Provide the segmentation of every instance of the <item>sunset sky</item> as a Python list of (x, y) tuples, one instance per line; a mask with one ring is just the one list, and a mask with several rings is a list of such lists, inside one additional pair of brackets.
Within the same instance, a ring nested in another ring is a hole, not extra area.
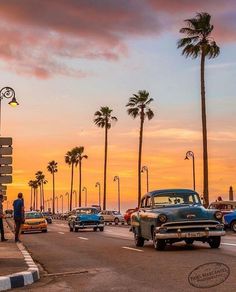
[[(104, 130), (96, 127), (93, 122), (94, 112), (102, 106), (110, 106), (118, 121), (109, 132), (108, 188), (107, 201), (108, 208), (117, 208), (117, 184), (113, 182), (113, 177), (119, 174), (121, 182), (122, 210), (137, 205), (137, 171), (139, 120), (133, 120), (127, 115), (125, 106), (130, 96), (140, 90), (146, 89), (154, 99), (152, 106), (155, 116), (153, 120), (145, 123), (143, 155), (143, 164), (149, 167), (151, 189), (170, 188), (192, 188), (192, 163), (184, 160), (186, 151), (191, 150), (196, 154), (196, 183), (199, 194), (203, 192), (202, 175), (202, 151), (199, 60), (186, 59), (176, 47), (177, 40), (181, 37), (179, 30), (184, 24), (184, 19), (194, 17), (197, 12), (207, 12), (211, 14), (214, 27), (213, 37), (222, 50), (220, 56), (212, 60), (207, 60), (206, 69), (206, 85), (209, 145), (209, 180), (210, 202), (220, 195), (227, 199), (230, 184), (236, 189), (236, 40), (236, 0), (128, 0), (49, 0), (0, 0), (0, 59), (1, 87), (10, 86), (15, 89), (17, 99), (20, 104), (17, 108), (11, 108), (6, 100), (2, 100), (2, 136), (13, 137), (14, 159), (13, 184), (8, 186), (8, 202), (12, 201), (20, 190), (24, 193), (27, 208), (29, 206), (30, 190), (27, 182), (33, 178), (36, 171), (41, 170), (45, 172), (48, 182), (46, 186), (46, 197), (51, 198), (52, 179), (46, 168), (48, 161), (55, 159), (58, 163), (58, 172), (56, 176), (56, 194), (63, 194), (70, 190), (70, 169), (64, 162), (65, 152), (76, 146), (84, 146), (89, 159), (83, 162), (83, 186), (87, 187), (89, 204), (98, 202), (98, 191), (95, 187), (96, 180), (102, 183), (103, 173), (104, 145)], [(75, 183), (75, 190), (78, 190), (78, 171), (76, 168)], [(146, 188), (145, 176), (143, 176), (143, 194)]]

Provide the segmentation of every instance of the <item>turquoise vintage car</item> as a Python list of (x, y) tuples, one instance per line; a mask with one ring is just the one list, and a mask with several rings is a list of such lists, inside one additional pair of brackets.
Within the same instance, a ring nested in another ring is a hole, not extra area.
[(222, 213), (217, 210), (213, 210), (205, 209), (202, 205), (198, 194), (194, 191), (186, 189), (167, 189), (163, 190), (156, 190), (148, 193), (142, 198), (139, 210), (131, 215), (131, 226), (134, 236), (136, 246), (141, 247), (143, 246), (145, 240), (153, 240), (153, 243), (156, 250), (164, 250), (166, 245), (181, 241), (185, 241), (187, 244), (191, 244), (195, 241), (207, 242), (211, 248), (217, 248), (220, 246), (221, 236), (225, 235), (224, 226), (222, 223)]

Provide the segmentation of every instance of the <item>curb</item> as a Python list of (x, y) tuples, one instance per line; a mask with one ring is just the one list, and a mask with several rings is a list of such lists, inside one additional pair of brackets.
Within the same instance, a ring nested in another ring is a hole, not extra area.
[[(23, 256), (25, 261), (28, 266), (28, 270), (5, 276), (0, 276), (0, 291), (3, 291), (15, 288), (23, 287), (27, 285), (29, 285), (35, 282), (40, 279), (39, 270), (37, 266), (34, 262), (32, 258), (22, 243), (16, 243)], [(8, 225), (10, 224), (7, 221)]]

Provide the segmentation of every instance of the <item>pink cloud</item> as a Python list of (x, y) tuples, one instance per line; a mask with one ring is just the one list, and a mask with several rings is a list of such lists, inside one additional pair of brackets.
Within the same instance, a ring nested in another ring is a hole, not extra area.
[(225, 1), (219, 0), (201, 0), (197, 1), (181, 0), (176, 1), (170, 0), (145, 0), (141, 1), (131, 0), (101, 0), (97, 1), (89, 0), (20, 0), (0, 0), (0, 31), (1, 35), (0, 44), (0, 58), (14, 71), (40, 78), (49, 78), (56, 74), (80, 77), (86, 77), (89, 73), (83, 68), (74, 68), (68, 60), (84, 59), (88, 60), (101, 59), (109, 61), (116, 61), (128, 55), (128, 50), (125, 39), (147, 36), (158, 37), (162, 32), (175, 31), (177, 40), (179, 28), (183, 25), (183, 20), (187, 17), (192, 17), (198, 11), (207, 11), (213, 14), (213, 22), (215, 26), (215, 36), (220, 40), (235, 41), (235, 26), (230, 25), (227, 21), (229, 12), (236, 11), (236, 3), (232, 0)]

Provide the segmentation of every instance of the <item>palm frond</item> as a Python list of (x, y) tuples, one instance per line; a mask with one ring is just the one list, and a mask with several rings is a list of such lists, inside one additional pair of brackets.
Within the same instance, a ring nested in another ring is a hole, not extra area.
[(147, 119), (150, 120), (154, 117), (154, 112), (149, 108), (148, 108), (145, 113), (145, 117), (149, 118)]
[(133, 116), (131, 117), (136, 118), (139, 114), (139, 108), (135, 107), (137, 108), (131, 108), (127, 109), (127, 111), (128, 115)]

